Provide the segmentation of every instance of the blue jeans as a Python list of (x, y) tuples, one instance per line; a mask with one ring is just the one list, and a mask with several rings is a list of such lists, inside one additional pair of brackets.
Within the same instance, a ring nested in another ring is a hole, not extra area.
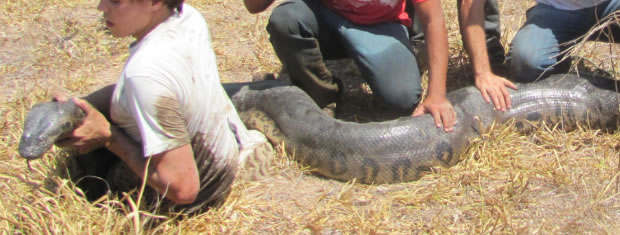
[(411, 112), (420, 100), (422, 92), (420, 74), (416, 59), (409, 44), (409, 35), (406, 27), (398, 22), (369, 25), (359, 25), (351, 22), (322, 5), (320, 1), (310, 0), (293, 0), (282, 3), (274, 9), (268, 23), (267, 28), (273, 48), (281, 61), (287, 68), (293, 83), (303, 89), (321, 106), (329, 103), (337, 93), (334, 89), (334, 83), (339, 83), (325, 67), (323, 59), (330, 59), (351, 58), (356, 64), (375, 95), (384, 101), (393, 110), (401, 112)]
[[(517, 33), (511, 44), (511, 49), (507, 59), (516, 81), (521, 82), (532, 82), (546, 77), (551, 74), (568, 72), (571, 63), (568, 59), (558, 64), (563, 58), (560, 53), (575, 43), (566, 43), (581, 36), (582, 36), (598, 23), (596, 21), (620, 9), (620, 0), (611, 0), (594, 7), (573, 11), (561, 10), (545, 4), (538, 4), (528, 10), (526, 15), (527, 19), (524, 25)], [(620, 42), (620, 28), (616, 25), (610, 29), (611, 33), (605, 29), (605, 33), (610, 33), (616, 42)], [(611, 41), (605, 35), (596, 33), (593, 37), (587, 40)]]

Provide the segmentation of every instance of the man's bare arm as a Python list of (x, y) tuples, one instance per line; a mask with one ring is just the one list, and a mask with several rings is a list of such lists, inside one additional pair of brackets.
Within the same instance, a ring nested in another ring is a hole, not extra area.
[(428, 0), (416, 4), (415, 8), (415, 12), (422, 23), (423, 28), (427, 45), (429, 65), (429, 84), (428, 93), (424, 100), (413, 113), (413, 116), (418, 116), (424, 113), (429, 113), (434, 117), (436, 127), (443, 126), (444, 130), (449, 132), (453, 130), (453, 126), (456, 121), (456, 116), (452, 106), (446, 96), (446, 81), (448, 61), (448, 49), (447, 32), (440, 0)]
[[(110, 123), (106, 117), (88, 102), (81, 99), (74, 99), (75, 103), (86, 112), (86, 116), (81, 126), (72, 133), (72, 138), (56, 144), (60, 146), (69, 146), (76, 149), (82, 153), (88, 152), (96, 148), (105, 147), (124, 161), (135, 174), (146, 180), (148, 184), (169, 199), (180, 204), (187, 204), (192, 202), (196, 199), (200, 186), (198, 172), (192, 149), (189, 144), (148, 157), (144, 157), (141, 145), (125, 134), (125, 132)], [(109, 101), (112, 94), (109, 89), (114, 87), (109, 86), (86, 97), (94, 102), (103, 110), (109, 110)], [(148, 172), (145, 177), (145, 170), (148, 165)]]
[(469, 55), (475, 79), (476, 86), (480, 91), (486, 102), (493, 102), (496, 109), (504, 111), (512, 106), (509, 94), (506, 87), (517, 89), (513, 83), (502, 77), (494, 74), (491, 69), (490, 62), (488, 57), (484, 27), (484, 0), (462, 0), (459, 13), (461, 18), (461, 32), (463, 39), (465, 48)]
[[(126, 135), (126, 134), (112, 124), (110, 137), (105, 144), (106, 148), (118, 156), (142, 179), (146, 179), (148, 184), (167, 198), (179, 204), (188, 204), (193, 202), (198, 194), (200, 186), (198, 171), (196, 166), (192, 149), (189, 144), (151, 156), (148, 163), (149, 158), (143, 157), (142, 147)], [(144, 173), (148, 164), (148, 171), (146, 176)]]
[(474, 72), (478, 74), (480, 73), (491, 72), (486, 44), (484, 26), (484, 8), (485, 0), (462, 0), (460, 10), (461, 8), (460, 15), (462, 24), (461, 27), (461, 31), (463, 38), (465, 48), (471, 58)]
[(87, 101), (95, 108), (100, 112), (110, 121), (110, 108), (111, 98), (113, 94), (116, 84), (112, 84), (104, 87), (82, 98)]

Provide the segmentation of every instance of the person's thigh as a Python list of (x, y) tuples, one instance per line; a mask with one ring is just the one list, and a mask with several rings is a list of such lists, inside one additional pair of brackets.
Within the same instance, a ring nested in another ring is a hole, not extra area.
[(603, 10), (601, 15), (604, 17), (609, 15), (615, 12), (620, 10), (620, 0), (611, 0), (602, 8)]
[(569, 46), (567, 43), (577, 38), (585, 33), (590, 27), (584, 19), (586, 14), (584, 11), (570, 11), (560, 10), (544, 4), (539, 4), (527, 11), (527, 19), (524, 25), (515, 36), (511, 44), (511, 50), (509, 59), (512, 70), (517, 81), (522, 82), (532, 82), (544, 76), (555, 73), (566, 72), (569, 65), (568, 61), (558, 64), (562, 60), (561, 56), (561, 52)]
[(307, 0), (289, 0), (277, 6), (272, 12), (267, 26), (267, 30), (270, 34), (270, 38), (271, 42), (277, 44), (274, 48), (277, 52), (284, 51), (294, 51), (306, 48), (311, 48), (316, 47), (316, 41), (317, 41), (325, 59), (337, 59), (345, 57), (345, 53), (341, 46), (337, 30), (333, 28), (334, 22), (326, 23), (329, 19), (325, 19), (319, 12), (328, 10), (319, 1)]
[(420, 99), (421, 89), (420, 74), (416, 59), (409, 44), (408, 34), (407, 30), (403, 25), (396, 23), (383, 24), (368, 26), (355, 25), (351, 24), (339, 28), (339, 31), (343, 38), (343, 42), (349, 55), (356, 63), (373, 91), (377, 95), (393, 108), (402, 111), (412, 110)]
[[(604, 18), (610, 16), (610, 14), (620, 11), (620, 0), (610, 0), (609, 2), (605, 3), (598, 7), (594, 11), (594, 15), (592, 18), (592, 25), (595, 26), (599, 24), (605, 24), (605, 22), (600, 21)], [(590, 38), (590, 39), (608, 42), (620, 43), (620, 25), (612, 23), (603, 28), (601, 33), (597, 33)], [(619, 12), (615, 14), (620, 14)]]
[(313, 9), (313, 3), (301, 0), (293, 0), (289, 1), (286, 1), (274, 8), (267, 24), (267, 30), (272, 38), (279, 40), (287, 39), (288, 41), (301, 40), (305, 40), (308, 38), (316, 38), (319, 33), (319, 24)]

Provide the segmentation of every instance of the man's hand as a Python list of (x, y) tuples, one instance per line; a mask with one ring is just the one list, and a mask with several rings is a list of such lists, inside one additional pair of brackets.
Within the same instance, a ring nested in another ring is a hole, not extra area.
[(456, 123), (456, 114), (450, 101), (444, 96), (427, 96), (425, 100), (415, 109), (412, 115), (414, 117), (423, 115), (425, 113), (430, 113), (433, 117), (437, 128), (444, 127), (444, 131), (449, 132), (453, 132), (453, 127)]
[[(57, 142), (56, 145), (63, 147), (70, 147), (78, 150), (79, 153), (86, 153), (100, 147), (103, 147), (110, 137), (111, 135), (110, 124), (104, 116), (96, 109), (86, 101), (78, 98), (73, 98), (73, 100), (77, 106), (81, 108), (86, 114), (82, 124), (71, 133), (71, 135), (66, 137), (67, 139)], [(67, 99), (62, 95), (55, 95), (54, 99), (61, 102), (65, 102)]]
[(496, 110), (504, 111), (508, 108), (511, 108), (511, 101), (509, 93), (506, 87), (508, 87), (516, 90), (517, 88), (515, 84), (503, 77), (495, 75), (491, 72), (482, 74), (475, 76), (475, 85), (480, 91), (485, 101), (488, 103), (492, 101)]
[(496, 75), (492, 72), (488, 55), (485, 37), (484, 24), (484, 9), (485, 1), (481, 0), (462, 0), (459, 13), (461, 21), (460, 28), (465, 48), (470, 57), (472, 68), (475, 78), (475, 85), (480, 91), (485, 101), (488, 103), (492, 101), (496, 110), (504, 111), (511, 106), (511, 101), (507, 88), (518, 89), (515, 85), (503, 77)]

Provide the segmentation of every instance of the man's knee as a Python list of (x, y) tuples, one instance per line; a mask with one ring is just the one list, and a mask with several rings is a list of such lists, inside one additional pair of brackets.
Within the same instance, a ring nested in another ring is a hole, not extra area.
[[(392, 67), (392, 69), (384, 69), (390, 66), (378, 66), (382, 69), (374, 70), (369, 70), (372, 72), (366, 73), (373, 75), (366, 78), (370, 85), (375, 96), (381, 103), (392, 111), (403, 112), (411, 112), (421, 100), (421, 96), (423, 91), (421, 85), (421, 78), (416, 67), (410, 65), (409, 67)], [(408, 66), (403, 64), (400, 66)]]
[(416, 106), (417, 106), (420, 101), (422, 90), (420, 89), (395, 89), (388, 94), (381, 95), (380, 97), (387, 106), (392, 110), (398, 112), (407, 113), (411, 113)]
[(275, 8), (270, 17), (267, 24), (266, 28), (270, 35), (281, 35), (288, 32), (289, 27), (290, 29), (289, 23), (290, 21), (286, 19), (289, 17), (289, 12), (285, 10), (279, 10), (282, 8), (279, 7)]
[(267, 24), (267, 30), (271, 36), (278, 35), (288, 35), (292, 34), (299, 33), (300, 22), (303, 18), (304, 12), (306, 11), (301, 10), (296, 2), (286, 2), (274, 8), (271, 14)]
[(543, 79), (548, 76), (555, 73), (566, 72), (563, 70), (567, 70), (566, 63), (558, 64), (558, 60), (555, 58), (550, 58), (530, 48), (525, 48), (513, 47), (509, 61), (510, 68), (515, 80), (522, 83), (533, 82)]
[(518, 82), (533, 82), (534, 80), (531, 75), (534, 73), (534, 64), (529, 61), (524, 57), (522, 52), (517, 52), (516, 48), (512, 48), (511, 55), (509, 59), (509, 64), (512, 75), (513, 73), (514, 79)]
[(549, 66), (550, 60), (549, 58), (545, 58), (536, 48), (530, 47), (526, 41), (516, 38), (513, 41), (508, 61), (511, 72), (517, 82), (534, 82), (543, 73), (545, 68)]

